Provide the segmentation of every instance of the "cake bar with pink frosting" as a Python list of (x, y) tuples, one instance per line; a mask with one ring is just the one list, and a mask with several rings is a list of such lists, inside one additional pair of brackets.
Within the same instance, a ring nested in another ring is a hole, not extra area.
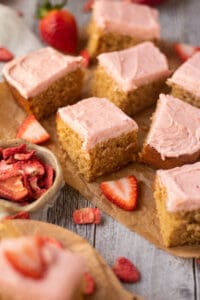
[(158, 215), (160, 221), (161, 231), (163, 237), (163, 241), (166, 246), (174, 246), (186, 244), (200, 244), (200, 185), (199, 181), (200, 177), (200, 162), (190, 165), (186, 165), (168, 170), (160, 170), (156, 172), (155, 194), (154, 192)]
[(200, 52), (198, 52), (189, 59), (177, 69), (171, 78), (167, 81), (168, 85), (172, 88), (172, 95), (181, 99), (197, 107), (200, 107)]
[(121, 110), (108, 100), (104, 98), (92, 98), (85, 99), (71, 106), (67, 106), (59, 109), (57, 115), (57, 131), (60, 142), (63, 148), (67, 153), (73, 162), (78, 168), (80, 173), (84, 175), (87, 180), (90, 181), (99, 176), (113, 171), (123, 166), (134, 159), (134, 156), (137, 149), (137, 135), (138, 127), (136, 122), (123, 113)]
[(160, 26), (158, 20), (158, 11), (145, 5), (140, 5), (129, 2), (117, 1), (96, 0), (93, 5), (93, 9), (92, 18), (88, 28), (89, 35), (88, 50), (91, 56), (95, 56), (101, 53), (112, 51), (121, 50), (132, 46), (147, 40), (155, 41), (160, 38)]
[(145, 42), (133, 47), (125, 50), (112, 52), (108, 53), (104, 53), (98, 56), (98, 65), (93, 82), (93, 95), (99, 97), (105, 97), (114, 103), (126, 113), (131, 116), (156, 102), (160, 93), (166, 91), (166, 87), (165, 82), (170, 73), (167, 60), (164, 54), (151, 42)]
[(200, 109), (197, 108), (181, 100), (170, 95), (161, 94), (157, 104), (156, 112), (153, 115), (151, 127), (144, 144), (142, 152), (140, 155), (141, 160), (146, 163), (155, 168), (167, 169), (182, 165), (186, 163), (194, 163), (200, 156)]
[(33, 237), (25, 237), (9, 239), (3, 239), (0, 243), (0, 296), (7, 300), (64, 300), (83, 299), (78, 297), (79, 290), (81, 295), (81, 283), (83, 275), (87, 270), (84, 259), (79, 255), (60, 248), (56, 245), (57, 241), (53, 242), (49, 242), (49, 238), (35, 236)]
[(25, 56), (17, 58), (5, 64), (3, 71), (4, 77), (13, 95), (21, 106), (29, 113), (33, 113), (38, 118), (44, 117), (56, 111), (58, 107), (73, 103), (79, 96), (81, 91), (83, 78), (83, 72), (82, 70), (83, 58), (64, 55), (50, 47), (46, 47), (30, 53)]

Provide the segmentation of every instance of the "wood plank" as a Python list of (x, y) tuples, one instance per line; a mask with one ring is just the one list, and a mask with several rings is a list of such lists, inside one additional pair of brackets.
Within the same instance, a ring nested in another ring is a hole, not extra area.
[(133, 291), (145, 297), (145, 299), (167, 300), (171, 299), (182, 300), (186, 299), (189, 300), (195, 299), (193, 271), (193, 263), (192, 259), (189, 260), (179, 259), (167, 254), (161, 250), (157, 249), (152, 245), (139, 236), (131, 232), (126, 228), (111, 218), (106, 216), (105, 221), (102, 225), (97, 227), (96, 232), (95, 247), (107, 261), (111, 266), (118, 256), (124, 256), (132, 260), (141, 272), (141, 281), (136, 284), (126, 284), (125, 286), (128, 290)]

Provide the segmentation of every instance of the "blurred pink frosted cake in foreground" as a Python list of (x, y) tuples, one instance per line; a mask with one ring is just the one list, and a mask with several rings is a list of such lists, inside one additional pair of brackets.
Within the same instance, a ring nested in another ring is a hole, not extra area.
[(30, 53), (28, 55), (14, 59), (6, 64), (3, 69), (3, 75), (13, 95), (20, 105), (29, 113), (33, 113), (38, 118), (46, 117), (57, 110), (57, 108), (74, 102), (79, 96), (81, 92), (83, 80), (83, 72), (81, 68), (84, 60), (80, 57), (75, 57), (62, 54), (50, 47), (46, 47)]
[(147, 40), (155, 41), (160, 38), (160, 26), (158, 20), (158, 11), (149, 7), (149, 6), (134, 4), (129, 2), (117, 1), (96, 0), (94, 3), (92, 17), (89, 27), (89, 35), (88, 50), (91, 56), (95, 57), (97, 55), (104, 52), (120, 50), (127, 48)]
[(93, 82), (93, 95), (99, 97), (106, 97), (126, 113), (131, 116), (145, 108), (149, 107), (157, 101), (160, 92), (165, 92), (167, 88), (165, 82), (170, 73), (167, 60), (164, 54), (151, 42), (145, 42), (125, 50), (100, 54), (98, 57), (98, 65)]
[[(77, 295), (78, 296), (82, 277), (86, 269), (84, 261), (82, 257), (69, 251), (65, 251), (59, 244), (58, 242), (52, 239), (40, 237), (24, 237), (16, 239), (5, 239), (0, 242), (0, 269), (2, 270), (0, 273), (0, 295), (6, 300), (48, 300), (71, 300)], [(81, 298), (75, 298), (76, 299), (83, 299)]]

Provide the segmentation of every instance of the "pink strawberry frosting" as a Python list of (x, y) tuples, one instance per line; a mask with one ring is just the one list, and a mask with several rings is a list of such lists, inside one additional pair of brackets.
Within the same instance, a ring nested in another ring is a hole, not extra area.
[(59, 117), (70, 127), (81, 136), (83, 141), (82, 148), (87, 151), (95, 146), (96, 144), (104, 141), (118, 136), (124, 133), (127, 133), (134, 130), (135, 132), (138, 128), (136, 122), (130, 118), (111, 102), (105, 98), (97, 98), (93, 97), (81, 101), (76, 104), (71, 106), (67, 106), (59, 109), (58, 112)]
[(4, 66), (3, 71), (4, 76), (8, 83), (17, 89), (24, 98), (28, 98), (33, 97), (37, 95), (43, 91), (48, 87), (55, 81), (70, 72), (74, 71), (78, 68), (82, 66), (83, 62), (83, 57), (75, 57), (67, 55), (62, 54), (50, 47), (48, 47), (32, 52), (25, 56), (17, 58), (8, 63)]
[(146, 143), (155, 149), (159, 152), (163, 160), (167, 157), (178, 157), (181, 155), (191, 155), (199, 151), (200, 153), (200, 109), (197, 108), (179, 99), (173, 97), (173, 96), (161, 94), (157, 106), (156, 111), (153, 116), (153, 122), (149, 133), (147, 137)]
[(200, 209), (200, 162), (190, 165), (186, 165), (172, 169), (168, 170), (161, 170), (157, 171), (157, 177), (161, 186), (165, 188), (167, 193), (166, 207), (169, 212), (190, 211)]
[(198, 52), (189, 59), (176, 70), (172, 77), (168, 80), (170, 82), (168, 83), (173, 83), (178, 85), (184, 89), (199, 97), (200, 97), (200, 52)]
[(156, 10), (144, 5), (140, 5), (121, 1), (114, 1), (96, 0), (93, 6), (93, 18), (97, 26), (102, 29), (108, 32), (119, 33), (117, 34), (132, 36), (144, 40), (159, 38), (160, 36), (160, 26), (158, 20), (158, 14), (157, 10)]
[(72, 300), (73, 295), (77, 288), (86, 269), (84, 261), (82, 257), (69, 251), (64, 251), (51, 245), (46, 245), (43, 250), (43, 254), (46, 260), (50, 262), (44, 276), (40, 279), (32, 279), (29, 277), (24, 276), (16, 270), (12, 266), (4, 254), (6, 249), (14, 249), (24, 243), (24, 242), (32, 238), (27, 238), (13, 239), (6, 239), (0, 242), (0, 294), (11, 300), (58, 300)]
[(160, 51), (153, 43), (149, 42), (144, 42), (134, 47), (124, 50), (101, 54), (98, 57), (99, 64), (104, 67), (109, 76), (110, 76), (115, 80), (119, 87), (121, 89), (126, 92), (134, 90), (141, 86), (162, 78), (164, 79), (170, 75), (170, 73), (166, 57)]

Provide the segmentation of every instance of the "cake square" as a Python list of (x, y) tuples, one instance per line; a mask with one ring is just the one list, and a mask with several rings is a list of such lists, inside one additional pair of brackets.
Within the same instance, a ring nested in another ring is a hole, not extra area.
[(167, 84), (171, 87), (171, 92), (173, 96), (181, 99), (195, 106), (200, 108), (200, 52), (198, 52), (189, 59), (176, 70), (172, 77), (167, 80)]
[(101, 54), (98, 57), (99, 64), (95, 72), (92, 89), (93, 89), (93, 95), (97, 97), (106, 97), (126, 113), (131, 116), (140, 111), (150, 106), (156, 102), (161, 91), (162, 92), (166, 92), (167, 87), (165, 82), (170, 73), (167, 60), (166, 58), (154, 44), (150, 42), (145, 42), (133, 47), (125, 50)]
[[(84, 258), (77, 254), (64, 250), (53, 244), (53, 239), (47, 237), (51, 242), (45, 242), (46, 238), (34, 236), (9, 239), (3, 239), (0, 244), (0, 265), (2, 272), (0, 272), (0, 295), (1, 299), (18, 300), (46, 300), (62, 300), (83, 299), (81, 296), (83, 274), (87, 271), (86, 262), (85, 264)], [(78, 298), (79, 294), (81, 298)]]
[(98, 0), (94, 2), (93, 9), (92, 18), (88, 28), (89, 39), (88, 44), (88, 50), (91, 56), (94, 57), (101, 53), (120, 50), (130, 47), (147, 40), (155, 41), (160, 38), (160, 26), (158, 20), (158, 11), (149, 7), (150, 6), (134, 4), (130, 2)]
[(200, 177), (200, 162), (190, 165), (186, 165), (168, 170), (160, 170), (156, 172), (155, 189), (154, 195), (156, 203), (158, 217), (160, 222), (161, 232), (163, 239), (164, 245), (168, 247), (173, 246), (177, 246), (187, 244), (200, 244), (200, 185), (199, 181)]
[(135, 121), (124, 114), (121, 110), (108, 100), (103, 98), (93, 98), (85, 99), (71, 106), (67, 106), (59, 109), (57, 115), (57, 133), (62, 147), (67, 153), (71, 159), (78, 168), (79, 172), (85, 176), (86, 180), (90, 181), (101, 175), (111, 172), (118, 169), (134, 159), (135, 153), (137, 149), (137, 135), (138, 127)]
[(140, 159), (154, 168), (168, 169), (188, 163), (194, 163), (200, 156), (200, 109), (197, 108), (179, 99), (169, 95), (161, 94), (157, 104), (156, 112), (153, 114), (151, 127), (140, 155)]
[(62, 54), (50, 47), (46, 47), (30, 53), (27, 55), (13, 60), (5, 64), (3, 71), (4, 77), (14, 97), (18, 102), (26, 111), (28, 113), (33, 114), (39, 119), (47, 116), (57, 111), (59, 107), (75, 102), (80, 95), (83, 82), (83, 71), (81, 67), (83, 62), (82, 58)]

